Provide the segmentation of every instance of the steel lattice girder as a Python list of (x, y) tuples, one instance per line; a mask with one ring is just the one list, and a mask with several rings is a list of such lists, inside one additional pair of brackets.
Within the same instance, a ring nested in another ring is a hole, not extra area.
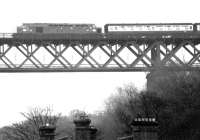
[(141, 42), (135, 41), (128, 41), (118, 42), (118, 41), (110, 43), (109, 41), (98, 41), (89, 43), (76, 41), (66, 42), (65, 41), (61, 42), (44, 41), (38, 42), (27, 42), (23, 41), (3, 42), (0, 43), (0, 72), (76, 72), (83, 71), (88, 72), (95, 71), (99, 72), (114, 71), (147, 71), (155, 69), (170, 69), (181, 70), (185, 69), (190, 70), (199, 70), (200, 66), (200, 45), (190, 40), (185, 40), (174, 42), (167, 42), (160, 40), (156, 40), (152, 41), (145, 41)]

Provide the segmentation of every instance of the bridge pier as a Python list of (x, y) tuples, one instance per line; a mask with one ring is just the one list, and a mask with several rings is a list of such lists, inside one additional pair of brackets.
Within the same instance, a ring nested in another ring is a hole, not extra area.
[(153, 44), (151, 45), (153, 45), (151, 51), (151, 58), (152, 62), (155, 62), (151, 64), (153, 65), (151, 66), (155, 66), (155, 67), (159, 66), (161, 62), (161, 60), (160, 56), (161, 58), (160, 53), (160, 46), (159, 41), (157, 44), (157, 42)]
[(132, 122), (131, 124), (133, 128), (133, 139), (136, 140), (158, 140), (158, 136), (157, 132), (158, 130), (158, 124), (156, 120), (154, 119), (156, 118), (135, 118)]
[(152, 48), (151, 51), (151, 64), (155, 69), (151, 71), (150, 70), (150, 74), (149, 72), (146, 77), (147, 81), (147, 90), (150, 91), (155, 88), (154, 87), (153, 85), (156, 79), (156, 77), (160, 76), (159, 75), (159, 71), (158, 73), (157, 69), (159, 70), (160, 65), (161, 67), (161, 52), (160, 48), (161, 49), (160, 47), (161, 45), (164, 46), (166, 45), (161, 42), (156, 42), (152, 44), (151, 47)]
[(81, 116), (81, 117), (75, 120), (74, 119), (75, 129), (75, 140), (95, 140), (96, 138), (97, 129), (95, 127), (91, 126), (90, 125), (91, 121), (88, 117), (84, 116)]
[(48, 125), (44, 125), (46, 126), (41, 126), (39, 129), (40, 140), (54, 140), (55, 135), (55, 131), (56, 127), (54, 126)]

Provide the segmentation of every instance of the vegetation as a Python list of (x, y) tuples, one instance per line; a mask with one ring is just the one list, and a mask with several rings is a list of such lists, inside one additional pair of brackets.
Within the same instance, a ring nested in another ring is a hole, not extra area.
[(29, 111), (30, 112), (25, 113), (21, 113), (26, 119), (27, 120), (17, 123), (16, 123), (10, 126), (3, 127), (1, 130), (1, 139), (4, 140), (38, 140), (39, 138), (39, 130), (40, 126), (43, 126), (47, 124), (52, 125), (56, 125), (59, 118), (60, 118), (60, 114), (53, 114), (52, 115), (53, 111), (50, 107), (45, 107), (47, 108), (34, 108)]
[[(159, 123), (159, 133), (160, 139), (181, 140), (196, 140), (200, 139), (200, 132), (199, 134), (200, 126), (200, 72), (189, 72), (185, 71), (181, 72), (155, 71), (153, 74), (157, 75), (157, 77), (152, 77), (149, 79), (151, 83), (149, 88), (145, 91), (139, 92), (132, 86), (128, 86), (124, 88), (120, 88), (116, 94), (110, 97), (110, 99), (108, 100), (103, 120), (109, 121), (113, 125), (108, 125), (108, 123), (101, 123), (101, 130), (105, 130), (104, 134), (106, 140), (113, 139), (126, 135), (130, 135), (131, 133), (130, 123), (133, 118), (139, 115), (145, 117), (156, 117)], [(107, 130), (112, 130), (112, 133), (106, 133)]]
[[(156, 117), (159, 123), (159, 135), (160, 139), (181, 140), (196, 140), (200, 139), (200, 72), (189, 72), (185, 71), (181, 72), (155, 71), (148, 77), (150, 82), (146, 91), (139, 91), (131, 85), (129, 85), (123, 88), (118, 88), (116, 93), (111, 96), (105, 103), (106, 106), (104, 111), (93, 114), (89, 114), (90, 117), (94, 126), (98, 128), (98, 140), (115, 140), (119, 137), (130, 135), (132, 132), (130, 123), (135, 116), (152, 117)], [(0, 138), (6, 138), (6, 140), (36, 140), (38, 137), (38, 126), (49, 123), (57, 126), (56, 137), (73, 136), (74, 130), (73, 118), (78, 114), (83, 112), (74, 109), (68, 116), (61, 116), (60, 114), (52, 115), (52, 110), (34, 109), (26, 113), (21, 113), (26, 119), (26, 121), (10, 126), (5, 127), (0, 130)]]

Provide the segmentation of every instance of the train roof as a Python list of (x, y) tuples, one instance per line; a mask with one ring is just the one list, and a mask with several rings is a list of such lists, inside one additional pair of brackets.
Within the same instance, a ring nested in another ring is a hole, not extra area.
[(77, 23), (72, 24), (74, 23), (23, 23), (23, 26), (95, 26), (95, 24), (84, 24), (86, 23), (83, 24), (79, 23), (81, 24)]
[[(184, 25), (182, 24), (187, 25), (192, 25), (195, 23), (108, 23), (108, 25)], [(106, 23), (106, 25), (107, 25), (107, 24)]]

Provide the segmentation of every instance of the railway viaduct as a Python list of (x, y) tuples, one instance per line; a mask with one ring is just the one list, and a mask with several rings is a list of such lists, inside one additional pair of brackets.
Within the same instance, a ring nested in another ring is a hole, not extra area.
[(79, 35), (71, 37), (69, 36), (57, 36), (57, 35), (45, 37), (41, 36), (37, 37), (16, 39), (9, 34), (0, 34), (0, 72), (133, 72), (137, 71), (140, 72), (151, 71), (157, 69), (180, 70), (199, 70), (200, 62), (200, 36), (189, 34), (183, 34), (176, 35), (164, 35), (160, 34), (156, 35), (113, 35), (107, 36), (103, 35), (101, 36), (87, 35), (85, 36)]
[(147, 81), (148, 81), (157, 76), (153, 72), (157, 70), (171, 70), (180, 71), (184, 70), (191, 71), (196, 71), (200, 70), (200, 36), (196, 34), (186, 34), (182, 33), (176, 34), (172, 32), (166, 34), (129, 34), (107, 35), (104, 34), (100, 35), (90, 35), (92, 34), (70, 36), (55, 34), (46, 36), (42, 35), (30, 36), (27, 35), (20, 38), (15, 38), (10, 34), (4, 33), (0, 34), (0, 73), (7, 72), (149, 72), (152, 74), (147, 76)]
[[(0, 34), (0, 73), (21, 72), (148, 72), (152, 73), (157, 70), (171, 70), (180, 71), (184, 70), (191, 71), (200, 71), (200, 36), (193, 34), (155, 34), (145, 35), (141, 34), (137, 35), (126, 34), (110, 35), (104, 35), (96, 36), (92, 35), (62, 36), (56, 35), (42, 36), (42, 35), (33, 37), (17, 38), (13, 37), (12, 34), (2, 33), (4, 34)], [(153, 134), (152, 139), (155, 139), (156, 135)], [(77, 134), (79, 133), (77, 128)], [(88, 135), (89, 131), (87, 131)]]

